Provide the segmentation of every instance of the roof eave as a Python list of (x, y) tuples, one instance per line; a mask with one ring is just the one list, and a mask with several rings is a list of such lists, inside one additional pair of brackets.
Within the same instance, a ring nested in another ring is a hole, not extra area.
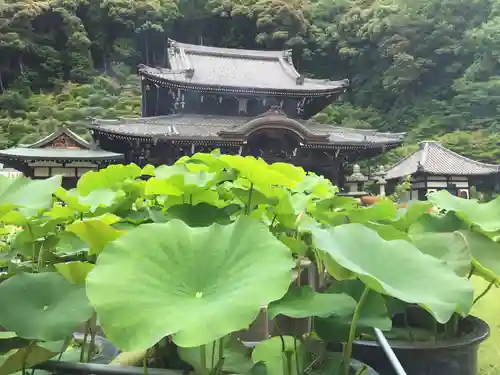
[(254, 87), (221, 86), (210, 85), (197, 83), (191, 83), (183, 81), (161, 77), (152, 74), (139, 71), (140, 75), (156, 84), (174, 87), (177, 88), (183, 88), (202, 91), (225, 92), (235, 92), (259, 95), (271, 94), (279, 96), (291, 96), (289, 95), (305, 97), (310, 96), (312, 97), (334, 95), (339, 95), (347, 91), (349, 84), (329, 87), (325, 87), (324, 89), (269, 89)]

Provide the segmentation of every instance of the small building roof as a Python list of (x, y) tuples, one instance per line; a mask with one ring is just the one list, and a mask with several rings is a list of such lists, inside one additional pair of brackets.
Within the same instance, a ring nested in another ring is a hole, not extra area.
[(488, 175), (500, 172), (500, 166), (476, 161), (452, 151), (444, 147), (438, 141), (424, 141), (419, 144), (419, 150), (396, 163), (387, 173), (385, 179), (397, 179), (420, 172), (436, 175)]
[(52, 145), (54, 141), (58, 139), (62, 139), (66, 137), (72, 141), (76, 147), (80, 147), (86, 149), (91, 149), (91, 144), (71, 130), (67, 126), (63, 126), (59, 128), (59, 129), (45, 137), (34, 143), (26, 146), (32, 148), (40, 148)]
[(97, 149), (75, 149), (53, 148), (40, 148), (18, 147), (4, 150), (0, 150), (0, 159), (6, 160), (6, 159), (29, 160), (57, 160), (80, 161), (114, 160), (123, 160), (123, 154), (115, 153)]
[(138, 74), (158, 84), (172, 87), (196, 89), (218, 92), (228, 91), (241, 93), (312, 96), (319, 96), (344, 92), (349, 86), (349, 80), (334, 81), (305, 78), (294, 67), (291, 56), (291, 51), (272, 51), (233, 49), (187, 44), (170, 40), (168, 50), (169, 68), (150, 67), (145, 65), (139, 65)]
[(5, 161), (7, 164), (9, 160), (28, 160), (55, 160), (76, 161), (97, 161), (101, 160), (118, 161), (124, 159), (122, 154), (110, 152), (99, 149), (93, 144), (88, 142), (66, 127), (63, 127), (34, 143), (4, 150), (0, 150), (0, 160)]
[(131, 119), (105, 120), (94, 120), (90, 128), (101, 133), (105, 133), (112, 138), (151, 138), (156, 140), (165, 139), (188, 141), (204, 141), (208, 143), (220, 141), (231, 141), (243, 143), (254, 131), (264, 128), (269, 128), (289, 130), (298, 135), (305, 143), (329, 146), (335, 146), (386, 147), (397, 147), (402, 143), (405, 135), (404, 133), (383, 133), (372, 130), (346, 128), (333, 125), (320, 124), (314, 121), (288, 118), (283, 112), (270, 110), (270, 111), (256, 118), (206, 115), (178, 114), (154, 117)]

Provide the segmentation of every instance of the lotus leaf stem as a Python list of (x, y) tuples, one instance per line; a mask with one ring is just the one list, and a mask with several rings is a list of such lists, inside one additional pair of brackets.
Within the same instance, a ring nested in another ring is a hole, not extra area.
[(215, 360), (215, 353), (217, 341), (215, 339), (212, 344), (211, 362), (211, 370), (213, 370), (215, 365), (216, 365)]
[(224, 337), (223, 337), (219, 339), (219, 361), (224, 360)]
[(245, 213), (247, 216), (250, 212), (251, 208), (251, 203), (253, 191), (253, 183), (251, 183), (250, 186), (248, 194), (248, 202), (246, 208)]
[(143, 365), (144, 375), (148, 375), (148, 350), (146, 350), (146, 353), (143, 359)]
[(91, 362), (95, 347), (95, 339), (97, 332), (97, 316), (96, 312), (94, 312), (89, 322), (90, 334), (90, 342), (88, 351), (87, 356), (87, 363)]
[(484, 297), (495, 284), (496, 282), (495, 278), (494, 280), (492, 280), (482, 293), (473, 300), (473, 305), (472, 303), (473, 307), (480, 299)]
[(26, 351), (23, 355), (22, 362), (22, 375), (26, 375), (26, 367), (28, 358), (32, 350), (35, 345), (35, 341), (33, 340), (31, 341), (30, 341), (26, 349)]
[(366, 286), (359, 300), (354, 312), (350, 328), (348, 341), (345, 345), (344, 349), (343, 358), (343, 375), (349, 375), (350, 365), (351, 360), (353, 343), (356, 337), (356, 328), (360, 313), (363, 305), (369, 293), (370, 289)]
[(85, 324), (83, 342), (80, 353), (80, 357), (79, 361), (82, 362), (84, 361), (85, 349), (86, 343), (87, 345), (88, 334), (90, 330), (90, 320), (88, 320)]
[(207, 373), (206, 369), (207, 371), (206, 349), (206, 345), (202, 345), (200, 348), (200, 368), (203, 374), (205, 374)]
[(363, 365), (356, 373), (355, 375), (361, 375), (365, 374), (368, 369), (369, 368), (365, 365)]

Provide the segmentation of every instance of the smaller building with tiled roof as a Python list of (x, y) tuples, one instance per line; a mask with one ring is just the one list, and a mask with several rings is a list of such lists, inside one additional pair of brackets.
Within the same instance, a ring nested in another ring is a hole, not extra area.
[(412, 199), (418, 199), (423, 200), (428, 193), (436, 190), (447, 189), (454, 192), (469, 196), (469, 190), (475, 179), (487, 176), (491, 176), (496, 179), (500, 171), (500, 165), (489, 164), (473, 160), (457, 153), (446, 148), (439, 141), (424, 141), (419, 144), (419, 150), (401, 160), (388, 170), (385, 179), (389, 181), (400, 180), (408, 176), (411, 176), (412, 186)]
[(123, 161), (123, 154), (106, 151), (98, 148), (94, 143), (88, 142), (65, 126), (38, 141), (32, 144), (20, 146), (0, 151), (0, 161), (9, 167), (22, 172), (25, 176), (33, 178), (46, 178), (55, 175), (63, 175), (63, 186), (70, 187), (75, 185), (78, 178), (87, 171), (99, 169), (108, 165)]

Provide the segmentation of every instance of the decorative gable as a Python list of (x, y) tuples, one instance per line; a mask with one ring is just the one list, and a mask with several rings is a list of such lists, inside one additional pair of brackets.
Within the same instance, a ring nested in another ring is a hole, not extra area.
[(57, 148), (78, 149), (86, 149), (86, 147), (84, 147), (80, 144), (78, 143), (67, 135), (63, 133), (62, 133), (46, 144), (40, 147), (43, 148)]

